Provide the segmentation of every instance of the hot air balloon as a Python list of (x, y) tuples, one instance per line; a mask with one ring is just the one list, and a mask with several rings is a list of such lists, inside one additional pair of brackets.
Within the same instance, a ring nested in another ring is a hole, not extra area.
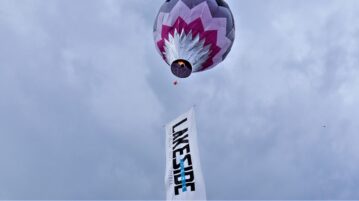
[(160, 9), (155, 21), (153, 33), (156, 47), (158, 51), (167, 64), (171, 66), (171, 70), (174, 75), (180, 78), (188, 78), (192, 73), (205, 71), (211, 69), (224, 60), (230, 51), (235, 38), (235, 27), (233, 15), (227, 3), (223, 0), (166, 0)]

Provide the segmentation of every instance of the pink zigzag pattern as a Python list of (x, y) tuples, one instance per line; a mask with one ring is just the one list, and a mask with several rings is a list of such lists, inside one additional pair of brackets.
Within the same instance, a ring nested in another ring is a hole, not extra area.
[(205, 40), (205, 46), (210, 45), (210, 54), (208, 59), (202, 64), (202, 68), (198, 71), (203, 71), (214, 65), (213, 58), (220, 52), (221, 48), (217, 46), (217, 30), (211, 30), (205, 31), (203, 24), (200, 17), (194, 20), (194, 21), (188, 24), (180, 17), (178, 17), (173, 26), (169, 26), (165, 25), (162, 26), (161, 39), (161, 40), (157, 42), (157, 45), (161, 53), (164, 60), (166, 61), (164, 53), (165, 51), (165, 40), (168, 40), (170, 33), (173, 37), (174, 35), (175, 30), (180, 33), (183, 29), (185, 33), (186, 34), (190, 34), (188, 33), (192, 32), (192, 36), (195, 37), (199, 34), (201, 40)]

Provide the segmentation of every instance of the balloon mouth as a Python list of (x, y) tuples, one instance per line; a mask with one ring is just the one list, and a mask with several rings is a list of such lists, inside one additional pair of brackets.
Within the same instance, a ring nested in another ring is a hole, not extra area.
[(171, 65), (171, 70), (174, 75), (180, 78), (185, 78), (189, 77), (192, 73), (192, 66), (188, 61), (181, 59), (174, 61)]

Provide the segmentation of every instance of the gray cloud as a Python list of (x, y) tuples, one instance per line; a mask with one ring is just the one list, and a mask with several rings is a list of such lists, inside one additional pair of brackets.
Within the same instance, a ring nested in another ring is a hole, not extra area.
[(359, 2), (354, 0), (308, 1), (229, 1), (237, 21), (237, 40), (227, 60), (213, 70), (192, 76), (175, 87), (171, 84), (174, 78), (155, 50), (151, 34), (153, 20), (162, 1), (87, 1), (1, 0), (0, 6), (0, 199), (164, 199), (164, 124), (193, 105), (197, 105), (196, 113), (202, 163), (209, 199), (357, 199), (359, 152), (357, 146), (359, 73), (358, 66), (359, 28), (357, 24)]

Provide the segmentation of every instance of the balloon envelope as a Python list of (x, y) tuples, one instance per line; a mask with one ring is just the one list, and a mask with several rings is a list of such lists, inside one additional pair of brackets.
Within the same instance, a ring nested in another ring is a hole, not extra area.
[(157, 49), (166, 63), (171, 66), (172, 73), (178, 77), (183, 78), (190, 76), (192, 72), (201, 72), (212, 68), (224, 60), (230, 51), (235, 38), (235, 26), (232, 13), (227, 3), (222, 0), (167, 0), (160, 9), (155, 21), (154, 30), (154, 38)]

